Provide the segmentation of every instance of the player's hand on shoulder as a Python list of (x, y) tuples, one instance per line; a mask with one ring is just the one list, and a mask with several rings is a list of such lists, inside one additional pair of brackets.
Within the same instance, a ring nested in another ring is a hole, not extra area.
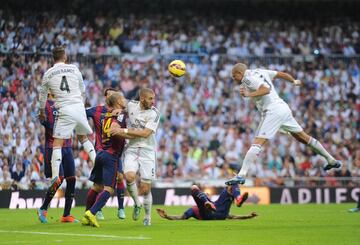
[(295, 86), (301, 86), (302, 84), (301, 80), (294, 80), (293, 82)]

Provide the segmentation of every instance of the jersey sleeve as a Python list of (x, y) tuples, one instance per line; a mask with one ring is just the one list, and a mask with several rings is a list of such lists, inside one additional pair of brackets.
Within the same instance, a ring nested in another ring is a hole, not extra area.
[(194, 212), (193, 208), (190, 208), (188, 209), (184, 212), (183, 217), (186, 219), (188, 219), (192, 217), (196, 217)]
[(245, 77), (244, 82), (249, 89), (252, 90), (258, 90), (261, 85), (265, 85), (265, 82), (260, 79), (259, 77), (255, 76), (251, 76), (246, 78)]
[(94, 116), (96, 111), (96, 107), (91, 107), (86, 109), (86, 114), (87, 118), (94, 118)]
[(79, 83), (79, 87), (83, 100), (84, 103), (86, 98), (85, 93), (85, 86), (82, 75), (79, 69), (76, 66), (76, 74), (78, 78)]
[(152, 131), (156, 132), (156, 130), (158, 126), (160, 119), (160, 113), (155, 109), (154, 108), (149, 119), (146, 123), (145, 126), (145, 128), (151, 129)]
[(40, 109), (44, 109), (46, 104), (47, 97), (49, 88), (48, 87), (48, 79), (46, 75), (46, 73), (43, 78), (42, 83), (40, 90), (39, 97), (39, 107)]
[(271, 80), (273, 80), (275, 76), (276, 76), (278, 72), (273, 70), (264, 70), (264, 72), (266, 72), (269, 76)]

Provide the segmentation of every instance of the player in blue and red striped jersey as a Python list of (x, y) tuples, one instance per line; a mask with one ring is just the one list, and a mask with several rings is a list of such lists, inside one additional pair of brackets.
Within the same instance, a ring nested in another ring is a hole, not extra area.
[(233, 201), (239, 208), (245, 202), (249, 194), (246, 192), (242, 195), (240, 195), (240, 191), (238, 185), (234, 185), (228, 186), (223, 190), (216, 201), (212, 202), (205, 193), (201, 191), (199, 187), (194, 184), (191, 189), (192, 191), (192, 195), (196, 203), (196, 206), (194, 206), (185, 211), (182, 215), (168, 215), (165, 210), (161, 209), (157, 209), (158, 214), (163, 218), (170, 220), (186, 220), (192, 217), (199, 220), (214, 220), (237, 219), (248, 219), (253, 218), (258, 215), (254, 212), (248, 215), (233, 215), (229, 214), (230, 208)]
[[(86, 113), (88, 118), (92, 118), (94, 123), (96, 137), (95, 144), (95, 149), (97, 153), (102, 149), (102, 123), (104, 119), (106, 114), (110, 109), (105, 105), (100, 105), (86, 109)], [(119, 166), (117, 180), (116, 191), (118, 202), (118, 213), (117, 215), (119, 219), (125, 219), (125, 213), (123, 203), (124, 205), (125, 186), (123, 178), (122, 164), (119, 158)], [(86, 211), (92, 206), (95, 201), (99, 191), (95, 186), (88, 191), (87, 198), (88, 202), (86, 205)], [(110, 88), (107, 89), (105, 89), (104, 94), (105, 98), (109, 97), (113, 93), (117, 90)], [(99, 220), (103, 220), (104, 218), (101, 209), (96, 215)]]
[[(86, 211), (81, 223), (85, 225), (90, 225), (95, 227), (99, 227), (95, 214), (102, 209), (112, 194), (113, 194), (116, 183), (119, 160), (125, 145), (125, 138), (126, 134), (118, 131), (122, 128), (126, 127), (126, 118), (125, 111), (116, 116), (112, 112), (115, 110), (123, 109), (126, 101), (120, 92), (115, 92), (106, 98), (106, 103), (109, 109), (104, 118), (101, 129), (102, 133), (102, 149), (97, 154), (95, 162), (96, 163), (92, 171), (90, 179), (94, 182), (93, 190), (100, 192), (92, 206)], [(87, 200), (87, 205), (90, 205), (90, 200)], [(92, 197), (88, 195), (88, 199)], [(131, 138), (129, 135), (126, 138)]]
[[(78, 222), (70, 213), (74, 195), (76, 178), (75, 177), (75, 166), (72, 149), (72, 139), (68, 139), (64, 141), (62, 148), (62, 159), (59, 171), (60, 182), (55, 181), (51, 185), (47, 191), (44, 201), (42, 205), (37, 211), (39, 219), (41, 223), (47, 223), (47, 211), (50, 203), (56, 192), (62, 183), (64, 179), (66, 180), (65, 205), (63, 215), (61, 218), (61, 222)], [(58, 113), (54, 106), (54, 101), (51, 100), (51, 95), (49, 95), (45, 108), (45, 121), (41, 121), (41, 123), (45, 128), (45, 154), (44, 158), (45, 172), (45, 176), (48, 178), (52, 178), (51, 160), (53, 148), (53, 140), (54, 142), (53, 134), (54, 124), (56, 120)]]

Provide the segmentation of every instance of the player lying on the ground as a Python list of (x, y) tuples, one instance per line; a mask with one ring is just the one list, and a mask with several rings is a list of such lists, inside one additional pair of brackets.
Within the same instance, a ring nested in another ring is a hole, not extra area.
[(216, 201), (212, 202), (205, 193), (201, 191), (199, 187), (194, 184), (191, 188), (193, 197), (197, 205), (188, 209), (181, 215), (168, 215), (165, 210), (161, 209), (157, 209), (157, 213), (163, 218), (170, 220), (185, 220), (193, 217), (200, 220), (214, 220), (237, 219), (249, 219), (258, 216), (254, 211), (248, 215), (235, 215), (229, 214), (230, 208), (233, 201), (239, 208), (245, 202), (249, 194), (246, 192), (242, 195), (240, 195), (239, 185), (233, 185), (225, 187)]

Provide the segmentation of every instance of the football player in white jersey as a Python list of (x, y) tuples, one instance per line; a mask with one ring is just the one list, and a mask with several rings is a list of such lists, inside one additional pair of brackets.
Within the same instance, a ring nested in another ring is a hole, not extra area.
[(85, 96), (85, 87), (83, 81), (82, 74), (76, 66), (71, 64), (66, 64), (67, 57), (64, 48), (60, 46), (54, 48), (53, 52), (54, 66), (47, 70), (44, 75), (40, 92), (39, 118), (44, 121), (45, 117), (45, 107), (47, 96), (49, 92), (54, 95), (55, 106), (59, 112), (54, 124), (53, 135), (54, 139), (53, 146), (53, 152), (51, 160), (53, 182), (59, 181), (59, 167), (62, 160), (62, 155), (61, 153), (64, 140), (72, 137), (73, 130), (75, 129), (77, 135), (85, 150), (89, 155), (91, 161), (95, 162), (95, 150), (91, 142), (88, 140), (87, 135), (92, 133), (92, 130), (88, 123), (86, 116), (84, 104)]
[(255, 138), (250, 148), (247, 152), (244, 159), (243, 164), (237, 176), (225, 183), (231, 185), (236, 183), (241, 184), (245, 184), (245, 178), (251, 163), (255, 162), (257, 157), (261, 151), (262, 147), (268, 140), (273, 138), (279, 129), (289, 133), (298, 141), (311, 147), (313, 151), (322, 156), (326, 159), (328, 163), (323, 170), (329, 170), (333, 168), (339, 168), (342, 163), (329, 154), (319, 141), (305, 133), (301, 126), (295, 120), (289, 107), (279, 96), (276, 91), (272, 82), (273, 79), (278, 78), (286, 80), (291, 82), (297, 86), (301, 85), (301, 81), (295, 79), (289, 74), (283, 72), (261, 69), (249, 70), (245, 64), (237, 63), (232, 69), (232, 76), (235, 82), (240, 85), (240, 94), (244, 97), (249, 97), (254, 99), (257, 107), (261, 114), (261, 121), (258, 127)]
[[(155, 101), (155, 94), (153, 90), (146, 88), (139, 90), (140, 101), (130, 101), (127, 106), (129, 121), (127, 130), (118, 128), (118, 132), (134, 137), (134, 139), (130, 139), (128, 144), (124, 153), (124, 158), (123, 162), (124, 166), (123, 170), (127, 184), (127, 189), (132, 198), (134, 199), (135, 205), (133, 213), (133, 219), (136, 220), (139, 218), (141, 208), (141, 204), (137, 195), (144, 195), (144, 201), (143, 201), (145, 212), (145, 217), (142, 223), (146, 226), (151, 225), (151, 208), (152, 204), (151, 183), (155, 178), (156, 170), (156, 142), (155, 135), (160, 119), (160, 113), (153, 105)], [(141, 179), (139, 194), (136, 184), (136, 180), (137, 172), (139, 172)]]

